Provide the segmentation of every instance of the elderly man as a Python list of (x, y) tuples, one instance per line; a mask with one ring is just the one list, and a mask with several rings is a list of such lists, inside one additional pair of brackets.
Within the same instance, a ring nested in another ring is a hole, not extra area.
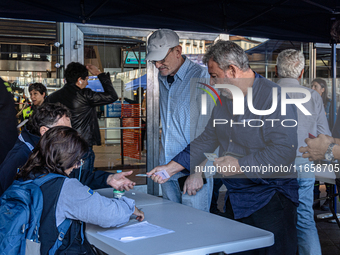
[[(313, 135), (326, 134), (330, 135), (330, 131), (325, 113), (322, 99), (316, 91), (302, 86), (299, 83), (300, 78), (303, 76), (305, 59), (302, 52), (292, 49), (288, 49), (283, 51), (278, 55), (276, 68), (278, 76), (280, 79), (276, 84), (286, 88), (299, 88), (305, 90), (310, 93), (311, 97), (309, 101), (303, 104), (311, 115), (307, 115), (298, 109), (298, 147), (305, 145), (304, 141), (308, 136), (309, 133)], [(298, 247), (299, 254), (304, 255), (317, 255), (321, 254), (321, 249), (317, 230), (314, 222), (313, 199), (313, 193), (315, 178), (314, 173), (310, 171), (311, 165), (308, 159), (302, 158), (302, 153), (297, 151), (295, 162), (295, 168), (298, 172), (299, 194), (299, 205), (297, 211), (297, 225)], [(287, 93), (291, 99), (300, 99), (307, 96), (302, 93)]]
[[(204, 61), (208, 66), (211, 84), (220, 84), (222, 104), (217, 105), (213, 110), (212, 115), (203, 133), (166, 165), (157, 167), (150, 172), (154, 181), (160, 183), (167, 182), (154, 173), (165, 169), (171, 176), (185, 168), (197, 171), (197, 167), (204, 157), (204, 153), (212, 152), (220, 145), (219, 157), (214, 162), (217, 171), (224, 175), (223, 182), (228, 189), (225, 208), (227, 217), (270, 231), (275, 234), (275, 242), (273, 246), (259, 250), (246, 252), (249, 254), (295, 254), (297, 247), (296, 222), (296, 210), (298, 202), (298, 184), (296, 178), (289, 171), (292, 162), (294, 162), (297, 144), (296, 125), (288, 124), (288, 120), (297, 120), (296, 107), (292, 105), (287, 105), (285, 118), (281, 115), (281, 90), (276, 84), (264, 78), (250, 69), (248, 59), (242, 48), (233, 42), (220, 40), (210, 47), (204, 57)], [(277, 109), (262, 115), (254, 114), (255, 110), (266, 110), (272, 108), (273, 100), (273, 90), (277, 92)], [(244, 108), (243, 114), (239, 113), (240, 108), (234, 109), (236, 104), (239, 100)], [(248, 102), (248, 107), (244, 103), (245, 97)], [(253, 96), (249, 97), (250, 91)]]
[[(167, 29), (159, 29), (150, 36), (148, 42), (148, 53), (146, 59), (151, 61), (159, 71), (160, 109), (160, 115), (162, 127), (161, 145), (159, 161), (160, 165), (166, 164), (178, 153), (182, 150), (196, 137), (201, 133), (208, 121), (208, 116), (200, 115), (201, 95), (203, 92), (199, 88), (205, 87), (198, 82), (198, 80), (205, 82), (209, 76), (206, 68), (192, 62), (186, 57), (182, 55), (182, 49), (179, 43), (179, 37), (174, 31)], [(189, 171), (184, 171), (176, 173), (167, 183), (162, 184), (163, 197), (172, 201), (190, 206), (200, 210), (209, 211), (212, 192), (212, 178), (207, 178), (207, 184), (203, 183), (202, 172), (188, 177)], [(182, 194), (178, 180), (183, 180), (187, 178), (184, 183), (183, 192)], [(209, 104), (207, 108), (208, 114), (211, 110), (213, 105)]]
[[(44, 105), (35, 110), (28, 123), (19, 136), (12, 150), (8, 154), (4, 161), (0, 166), (0, 195), (11, 185), (15, 177), (18, 168), (22, 167), (26, 162), (35, 146), (39, 141), (41, 136), (50, 128), (56, 126), (66, 126), (71, 127), (70, 119), (71, 115), (67, 108), (60, 104), (45, 103)], [(101, 171), (93, 172), (85, 172), (81, 174), (80, 182), (92, 188), (92, 189), (103, 188), (111, 186), (117, 189), (123, 189), (128, 190), (132, 188), (135, 184), (126, 178), (125, 176), (132, 174), (132, 171), (116, 174), (112, 174)], [(79, 170), (71, 173), (70, 177), (79, 178)]]

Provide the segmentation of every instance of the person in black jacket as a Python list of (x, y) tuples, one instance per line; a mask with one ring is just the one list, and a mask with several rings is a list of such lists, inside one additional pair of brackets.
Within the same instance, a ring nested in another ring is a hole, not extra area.
[(7, 82), (5, 83), (0, 77), (0, 135), (0, 165), (5, 158), (7, 154), (13, 147), (17, 138), (18, 134), (16, 126), (17, 126), (16, 113), (13, 97), (11, 93), (11, 88)]
[[(70, 110), (72, 115), (71, 120), (72, 127), (76, 129), (83, 139), (88, 143), (89, 147), (88, 153), (84, 157), (84, 164), (83, 169), (92, 173), (94, 166), (95, 155), (92, 148), (93, 145), (101, 145), (101, 141), (99, 127), (95, 107), (112, 103), (118, 99), (118, 97), (112, 85), (109, 74), (101, 73), (97, 67), (93, 65), (89, 65), (85, 66), (76, 62), (71, 62), (67, 67), (65, 71), (65, 78), (67, 83), (59, 90), (53, 93), (46, 98), (45, 102), (56, 103), (58, 102), (64, 105)], [(103, 87), (104, 92), (95, 92), (88, 88), (84, 88), (88, 85), (88, 71), (92, 74), (98, 77)], [(74, 172), (79, 171), (75, 169)]]

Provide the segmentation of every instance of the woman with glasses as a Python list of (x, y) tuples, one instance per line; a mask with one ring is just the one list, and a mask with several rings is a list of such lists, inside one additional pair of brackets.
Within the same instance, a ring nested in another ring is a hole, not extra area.
[[(124, 197), (118, 200), (106, 198), (93, 191), (88, 187), (83, 185), (75, 178), (55, 178), (42, 185), (41, 188), (43, 195), (43, 210), (40, 222), (39, 237), (41, 244), (41, 254), (48, 254), (49, 250), (53, 245), (58, 236), (57, 227), (67, 218), (72, 220), (71, 228), (66, 233), (62, 246), (58, 250), (56, 254), (95, 254), (93, 251), (84, 234), (85, 230), (83, 222), (88, 223), (95, 224), (105, 228), (111, 227), (120, 226), (128, 222), (131, 215), (133, 214), (137, 216), (137, 220), (142, 221), (144, 218), (144, 213), (135, 207), (135, 201)], [(62, 176), (69, 176), (73, 169), (79, 167), (83, 164), (82, 157), (88, 150), (88, 146), (84, 139), (80, 137), (76, 130), (69, 127), (60, 126), (50, 128), (40, 140), (26, 163), (17, 175), (17, 179), (22, 180), (28, 180), (42, 177), (50, 173), (58, 174)]]

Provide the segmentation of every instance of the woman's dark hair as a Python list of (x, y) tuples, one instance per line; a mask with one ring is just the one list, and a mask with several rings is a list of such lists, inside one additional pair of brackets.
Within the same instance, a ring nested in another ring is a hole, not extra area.
[(67, 175), (64, 171), (74, 166), (88, 150), (88, 146), (85, 140), (81, 137), (75, 129), (63, 126), (58, 126), (49, 129), (42, 137), (34, 149), (28, 160), (18, 173), (16, 178), (25, 180), (32, 179), (42, 174), (54, 173), (63, 175)]
[(42, 96), (44, 92), (45, 94), (45, 98), (47, 95), (47, 91), (46, 86), (41, 83), (32, 83), (34, 84), (30, 84), (29, 87), (29, 92), (31, 92), (33, 90), (38, 91)]
[(321, 96), (323, 101), (324, 107), (326, 107), (328, 101), (329, 103), (330, 99), (328, 97), (328, 91), (327, 84), (325, 80), (320, 78), (317, 78), (313, 80), (312, 83), (313, 85), (313, 81), (314, 82), (318, 83), (321, 87), (322, 88), (324, 88), (324, 91)]
[(77, 81), (79, 77), (84, 80), (85, 80), (88, 75), (88, 72), (87, 67), (77, 62), (70, 62), (72, 63), (68, 64), (66, 69), (64, 73), (65, 78), (68, 84), (69, 83), (75, 84)]

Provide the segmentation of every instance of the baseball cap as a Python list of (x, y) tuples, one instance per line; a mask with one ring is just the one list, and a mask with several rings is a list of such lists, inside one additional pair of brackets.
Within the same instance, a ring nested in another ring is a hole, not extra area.
[(150, 60), (159, 61), (163, 59), (166, 55), (167, 54), (169, 49), (179, 45), (179, 36), (173, 31), (169, 29), (160, 29), (156, 31), (149, 37), (147, 49), (148, 49), (148, 53), (146, 57), (146, 60)]

